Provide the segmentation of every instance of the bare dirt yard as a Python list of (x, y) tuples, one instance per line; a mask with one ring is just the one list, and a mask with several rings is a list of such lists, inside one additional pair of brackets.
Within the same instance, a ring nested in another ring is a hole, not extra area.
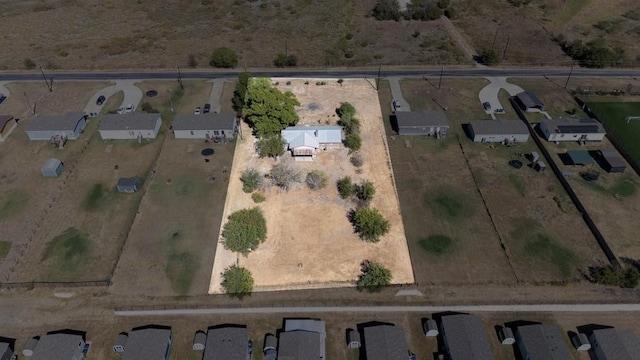
[[(210, 293), (220, 292), (220, 275), (225, 268), (237, 262), (251, 271), (255, 280), (255, 290), (266, 290), (342, 286), (352, 286), (360, 272), (360, 263), (365, 259), (378, 261), (391, 270), (394, 283), (413, 283), (413, 275), (386, 145), (377, 94), (369, 82), (362, 80), (348, 80), (341, 85), (335, 80), (325, 80), (327, 85), (315, 85), (316, 80), (290, 79), (272, 79), (273, 84), (278, 81), (280, 90), (293, 92), (302, 104), (297, 111), (300, 117), (300, 125), (336, 125), (338, 118), (334, 111), (344, 101), (350, 102), (357, 110), (356, 116), (362, 123), (362, 153), (364, 164), (359, 172), (348, 160), (348, 150), (343, 148), (321, 151), (314, 162), (295, 162), (294, 164), (304, 177), (309, 170), (319, 169), (328, 174), (329, 182), (328, 187), (315, 192), (300, 184), (286, 193), (273, 187), (264, 192), (267, 201), (259, 205), (267, 220), (267, 240), (245, 258), (224, 249), (223, 243), (218, 242), (211, 280)], [(370, 205), (379, 210), (391, 224), (390, 232), (378, 243), (367, 243), (359, 239), (347, 218), (348, 211), (355, 207), (353, 203), (340, 199), (335, 184), (338, 179), (349, 175), (356, 183), (368, 178), (376, 186), (376, 195)], [(225, 208), (224, 222), (233, 211), (256, 206), (250, 195), (243, 192), (240, 176), (246, 168), (254, 168), (266, 174), (275, 163), (272, 159), (259, 159), (254, 149), (255, 138), (249, 135), (250, 129), (243, 127), (244, 138), (238, 142), (230, 177), (230, 182)], [(286, 153), (280, 161), (291, 161)]]

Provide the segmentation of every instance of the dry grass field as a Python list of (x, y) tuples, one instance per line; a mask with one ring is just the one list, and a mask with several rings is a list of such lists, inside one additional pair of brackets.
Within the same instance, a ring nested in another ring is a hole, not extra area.
[[(336, 124), (338, 119), (334, 112), (341, 102), (348, 101), (357, 109), (356, 115), (362, 123), (362, 154), (364, 163), (359, 174), (347, 158), (348, 150), (342, 147), (320, 152), (314, 162), (293, 162), (303, 179), (309, 170), (320, 169), (328, 175), (328, 187), (314, 192), (301, 183), (286, 193), (273, 187), (265, 191), (266, 201), (259, 205), (265, 216), (267, 224), (267, 240), (245, 258), (228, 251), (219, 241), (213, 269), (210, 292), (220, 292), (220, 275), (225, 268), (237, 261), (252, 272), (257, 290), (269, 290), (353, 285), (360, 272), (360, 263), (366, 259), (380, 262), (393, 272), (393, 283), (413, 283), (413, 275), (384, 138), (384, 131), (375, 91), (366, 80), (347, 80), (342, 85), (333, 80), (319, 87), (313, 79), (306, 86), (304, 79), (274, 79), (282, 90), (292, 91), (302, 105), (297, 109), (301, 125)], [(380, 211), (391, 224), (390, 232), (378, 243), (367, 243), (359, 239), (348, 220), (347, 214), (356, 204), (339, 198), (335, 184), (338, 179), (348, 175), (357, 183), (365, 179), (372, 181), (376, 188), (376, 195), (371, 204)], [(275, 163), (272, 159), (259, 159), (254, 149), (255, 138), (248, 135), (251, 131), (246, 127), (242, 130), (246, 137), (238, 143), (234, 159), (225, 209), (225, 218), (234, 211), (255, 206), (250, 194), (243, 193), (240, 177), (245, 168), (253, 168), (266, 174)], [(291, 161), (286, 153), (280, 161)]]

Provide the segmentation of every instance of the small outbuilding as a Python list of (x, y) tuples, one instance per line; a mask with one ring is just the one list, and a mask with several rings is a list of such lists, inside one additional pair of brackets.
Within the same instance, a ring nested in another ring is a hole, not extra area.
[(123, 114), (107, 114), (102, 118), (98, 129), (102, 139), (116, 139), (120, 140), (127, 139), (152, 139), (156, 138), (159, 132), (162, 122), (161, 114), (155, 113), (132, 112)]
[(504, 327), (500, 329), (499, 334), (499, 339), (502, 345), (513, 345), (516, 341), (511, 328), (507, 327)]
[(13, 116), (9, 115), (0, 115), (0, 142), (4, 142), (6, 139), (13, 131), (17, 125), (17, 121)]
[(431, 319), (426, 319), (423, 323), (423, 329), (426, 337), (437, 337), (439, 334), (438, 326), (435, 320)]
[(528, 141), (529, 137), (529, 129), (523, 121), (517, 120), (471, 120), (468, 126), (469, 135), (474, 142), (491, 143), (491, 142), (512, 143), (523, 143)]
[(623, 173), (626, 169), (626, 163), (622, 156), (618, 152), (618, 151), (613, 148), (608, 149), (600, 150), (600, 153), (602, 157), (604, 170), (610, 173)]
[(120, 192), (129, 193), (133, 193), (137, 191), (140, 183), (138, 178), (134, 177), (130, 178), (120, 178), (117, 183), (117, 190)]
[(572, 338), (572, 343), (576, 350), (579, 351), (587, 351), (591, 349), (591, 345), (588, 338), (586, 334), (582, 333), (577, 333), (579, 334), (575, 334)]
[(70, 140), (74, 140), (78, 138), (85, 128), (87, 116), (84, 112), (71, 112), (64, 115), (42, 115), (34, 117), (28, 125), (26, 131), (30, 140), (46, 140), (50, 141), (55, 138), (58, 137)]
[(128, 334), (123, 332), (119, 334), (113, 347), (113, 351), (117, 353), (123, 353), (125, 350), (126, 344), (128, 340)]
[(49, 178), (53, 178), (58, 177), (61, 173), (63, 169), (63, 164), (59, 159), (51, 158), (46, 161), (41, 170), (43, 176)]
[(573, 165), (585, 165), (590, 164), (593, 162), (593, 158), (589, 155), (588, 151), (584, 150), (569, 150), (571, 151), (567, 151), (567, 155), (571, 160)]
[(575, 142), (602, 141), (606, 135), (606, 131), (600, 122), (595, 119), (585, 119), (565, 118), (562, 117), (554, 119), (548, 119), (540, 122), (539, 127), (546, 140), (552, 142), (564, 142), (568, 141)]
[(25, 345), (23, 349), (22, 354), (26, 357), (30, 357), (34, 354), (34, 350), (38, 344), (40, 338), (34, 337), (28, 340)]
[(239, 126), (239, 121), (235, 114), (227, 113), (209, 113), (197, 115), (192, 114), (186, 115), (177, 115), (172, 125), (173, 132), (176, 139), (203, 139), (207, 140), (224, 139), (233, 139), (237, 135)]
[(272, 334), (267, 334), (265, 337), (263, 352), (265, 360), (276, 360), (277, 358), (277, 349), (278, 339)]
[(195, 334), (193, 343), (192, 348), (195, 351), (201, 351), (205, 350), (207, 338), (207, 334), (205, 332), (201, 331), (197, 331)]
[(357, 330), (351, 329), (350, 328), (347, 332), (347, 347), (350, 348), (360, 348), (361, 346), (361, 339), (360, 334)]
[(533, 169), (539, 172), (544, 172), (546, 169), (546, 164), (542, 161), (538, 161), (533, 164)]
[(399, 111), (395, 113), (397, 124), (397, 130), (399, 135), (417, 135), (432, 136), (438, 138), (446, 136), (449, 129), (449, 124), (445, 112), (441, 111), (432, 111), (424, 110), (422, 111)]
[(527, 111), (540, 111), (544, 110), (544, 104), (534, 93), (525, 91), (520, 93), (516, 94), (515, 101), (522, 110)]

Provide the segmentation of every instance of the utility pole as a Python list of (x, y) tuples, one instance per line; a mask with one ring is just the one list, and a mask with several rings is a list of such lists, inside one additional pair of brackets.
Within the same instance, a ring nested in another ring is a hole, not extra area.
[(376, 85), (376, 91), (379, 91), (379, 86), (381, 75), (381, 64), (382, 66), (381, 62), (379, 65), (378, 76), (377, 74)]
[(444, 64), (442, 64), (440, 75), (438, 86), (438, 90), (442, 89), (441, 88), (442, 79), (444, 70)]
[(50, 85), (49, 82), (47, 79), (42, 67), (40, 67), (41, 72), (46, 85), (50, 92), (52, 92), (52, 81)]
[(285, 38), (284, 42), (285, 48), (285, 56), (288, 56), (288, 52), (287, 41)]
[(507, 37), (507, 39), (503, 52), (502, 59), (501, 63), (506, 57), (506, 53), (508, 46), (510, 38), (509, 34)]
[(497, 39), (499, 27), (499, 26), (497, 23), (496, 30), (493, 41), (492, 48), (493, 49), (495, 49), (495, 44)]
[(177, 75), (178, 77), (178, 81), (182, 90), (184, 89), (184, 88), (181, 75), (180, 69), (178, 65), (176, 65)]
[(566, 81), (564, 88), (566, 89), (570, 80), (570, 78), (571, 78), (574, 67), (575, 62), (572, 62), (572, 63), (571, 67), (570, 72)]

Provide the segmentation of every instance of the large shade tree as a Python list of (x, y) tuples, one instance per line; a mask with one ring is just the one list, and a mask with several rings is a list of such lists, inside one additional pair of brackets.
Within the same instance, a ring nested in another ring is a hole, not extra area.
[(261, 210), (257, 208), (239, 210), (233, 213), (229, 216), (228, 221), (224, 226), (222, 233), (225, 248), (232, 251), (241, 253), (246, 255), (264, 241), (267, 233), (266, 222)]
[(254, 284), (254, 280), (251, 272), (247, 269), (233, 264), (232, 266), (228, 267), (222, 275), (222, 281), (221, 285), (227, 294), (236, 297), (241, 298), (252, 293)]
[(250, 78), (245, 96), (245, 105), (244, 110), (245, 118), (248, 122), (260, 136), (265, 136), (277, 134), (283, 129), (298, 123), (299, 118), (295, 111), (295, 107), (301, 105), (292, 92), (282, 92), (276, 88), (272, 87), (268, 78)]

